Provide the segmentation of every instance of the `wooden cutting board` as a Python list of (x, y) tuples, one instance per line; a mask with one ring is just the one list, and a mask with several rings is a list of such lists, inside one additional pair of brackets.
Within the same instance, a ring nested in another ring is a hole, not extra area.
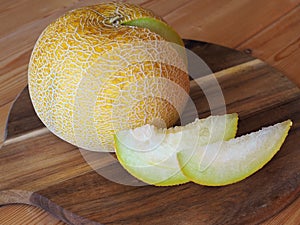
[[(290, 118), (293, 122), (293, 126), (282, 148), (264, 168), (241, 182), (223, 187), (207, 187), (189, 183), (173, 187), (164, 187), (144, 186), (125, 172), (115, 159), (114, 154), (98, 153), (81, 150), (61, 140), (49, 132), (37, 118), (32, 107), (27, 88), (20, 94), (11, 110), (7, 125), (7, 138), (0, 151), (0, 204), (24, 203), (40, 207), (48, 211), (63, 221), (70, 224), (245, 224), (262, 222), (282, 210), (298, 197), (300, 192), (300, 135), (300, 90), (283, 75), (263, 62), (245, 54), (215, 45), (194, 41), (186, 41), (186, 46), (200, 56), (216, 74), (200, 74), (196, 82), (191, 80), (191, 91), (190, 95), (194, 102), (200, 118), (210, 115), (212, 110), (218, 113), (218, 105), (213, 109), (209, 108), (207, 100), (197, 82), (201, 82), (204, 86), (216, 77), (224, 95), (227, 113), (238, 112), (240, 118), (238, 136), (281, 121)], [(112, 177), (121, 177), (135, 186), (125, 185), (110, 181), (99, 174), (105, 174)], [(208, 87), (208, 92), (213, 94), (216, 89)]]

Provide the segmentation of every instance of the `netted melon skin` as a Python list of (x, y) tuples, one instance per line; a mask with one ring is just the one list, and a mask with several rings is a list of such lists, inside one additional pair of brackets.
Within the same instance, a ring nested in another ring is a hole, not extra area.
[(98, 151), (114, 151), (114, 143), (113, 136), (116, 131), (135, 127), (156, 121), (164, 121), (166, 126), (171, 126), (177, 121), (179, 112), (184, 107), (189, 89), (189, 80), (184, 61), (175, 49), (159, 35), (145, 28), (120, 25), (116, 27), (107, 24), (107, 18), (111, 18), (116, 13), (124, 15), (124, 20), (148, 17), (158, 18), (151, 12), (137, 6), (121, 3), (106, 3), (98, 5), (77, 9), (67, 13), (49, 25), (40, 36), (33, 50), (29, 64), (28, 77), (30, 96), (36, 113), (49, 130), (64, 140), (79, 147), (89, 150)]

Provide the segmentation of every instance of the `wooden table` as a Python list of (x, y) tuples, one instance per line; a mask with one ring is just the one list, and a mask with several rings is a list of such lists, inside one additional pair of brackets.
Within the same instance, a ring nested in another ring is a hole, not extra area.
[[(299, 42), (300, 38), (300, 0), (294, 0), (263, 1), (253, 0), (230, 1), (226, 0), (212, 1), (202, 1), (196, 0), (192, 1), (182, 0), (174, 1), (152, 0), (138, 0), (132, 1), (152, 10), (160, 15), (176, 29), (183, 38), (198, 40), (219, 44), (246, 52), (267, 62), (283, 73), (300, 86), (300, 63), (298, 63), (300, 56)], [(85, 5), (94, 4), (102, 1), (60, 0), (45, 1), (35, 0), (2, 0), (0, 4), (1, 15), (0, 36), (0, 97), (0, 143), (3, 142), (7, 116), (14, 100), (18, 94), (27, 85), (27, 66), (33, 46), (38, 36), (45, 27), (53, 20), (69, 9)], [(22, 205), (6, 206), (0, 208), (0, 224), (64, 224), (52, 216), (38, 208)], [(298, 198), (294, 203), (269, 220), (264, 224), (297, 224), (300, 219), (300, 199)]]

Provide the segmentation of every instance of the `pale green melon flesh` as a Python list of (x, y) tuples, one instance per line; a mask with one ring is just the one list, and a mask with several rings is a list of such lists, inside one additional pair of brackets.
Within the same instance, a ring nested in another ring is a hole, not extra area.
[(185, 149), (184, 151), (178, 152), (177, 156), (183, 172), (190, 180), (201, 185), (218, 186), (234, 183), (244, 179), (257, 171), (265, 165), (279, 150), (285, 139), (292, 124), (290, 120), (268, 127), (256, 132), (226, 141), (217, 142), (206, 146), (200, 146), (196, 149)]
[(161, 186), (175, 185), (185, 183), (190, 180), (181, 172), (176, 156), (176, 152), (189, 148), (193, 148), (222, 140), (227, 140), (234, 137), (236, 133), (238, 118), (237, 114), (230, 114), (222, 116), (212, 116), (205, 119), (198, 120), (185, 126), (166, 129), (159, 129), (149, 124), (133, 130), (120, 131), (115, 135), (116, 153), (119, 161), (124, 168), (132, 175), (146, 183)]

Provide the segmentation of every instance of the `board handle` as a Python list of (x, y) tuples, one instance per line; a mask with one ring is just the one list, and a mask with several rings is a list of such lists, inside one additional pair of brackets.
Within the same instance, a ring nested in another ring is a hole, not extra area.
[(4, 118), (3, 120), (0, 120), (0, 150), (4, 144), (5, 141), (7, 137), (8, 132), (7, 130), (9, 117), (11, 110), (12, 110), (15, 103), (23, 91), (23, 90), (18, 93), (13, 101), (8, 103), (3, 109), (3, 112), (1, 112), (1, 117), (5, 117)]
[(68, 224), (73, 225), (103, 225), (99, 223), (94, 221), (92, 221), (87, 219), (79, 216), (76, 214), (64, 209), (47, 198), (43, 196), (33, 192), (22, 190), (6, 190), (4, 191), (0, 191), (0, 205), (21, 204), (25, 204), (34, 206), (42, 209), (48, 212), (56, 217), (60, 220)]

